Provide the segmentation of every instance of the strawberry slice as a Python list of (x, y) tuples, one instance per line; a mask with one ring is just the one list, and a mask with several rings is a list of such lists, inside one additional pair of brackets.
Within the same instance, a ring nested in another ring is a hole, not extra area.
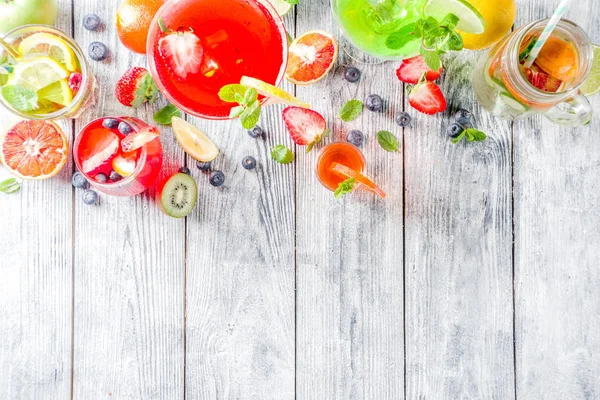
[(111, 168), (112, 159), (117, 155), (119, 148), (119, 136), (115, 133), (106, 129), (96, 129), (83, 136), (79, 144), (82, 172), (88, 175), (94, 176), (99, 173), (108, 173)]
[(129, 135), (124, 138), (121, 142), (121, 148), (124, 153), (129, 153), (134, 151), (140, 148), (146, 144), (153, 140), (160, 135), (160, 131), (156, 127), (152, 126), (149, 126), (137, 132)]
[(386, 195), (384, 191), (376, 185), (376, 184), (366, 177), (359, 172), (352, 169), (340, 163), (334, 162), (331, 167), (334, 172), (346, 179), (350, 178), (354, 178), (359, 186), (360, 187), (381, 197), (385, 199)]
[(403, 82), (413, 84), (417, 84), (424, 71), (426, 74), (426, 79), (430, 81), (435, 81), (441, 75), (443, 68), (441, 67), (436, 71), (430, 69), (421, 55), (408, 59), (403, 60), (396, 72), (398, 79)]
[(158, 97), (159, 91), (154, 81), (148, 71), (141, 67), (132, 67), (126, 71), (116, 84), (115, 95), (118, 101), (122, 104), (129, 107), (138, 107), (146, 102), (154, 103)]
[(527, 80), (535, 87), (540, 90), (547, 92), (556, 93), (562, 87), (563, 81), (553, 77), (541, 71), (537, 71), (533, 69), (525, 69), (524, 71)]
[(192, 31), (170, 31), (167, 35), (160, 39), (158, 46), (159, 53), (167, 63), (174, 74), (178, 77), (184, 79), (190, 74), (195, 74), (199, 72), (203, 58), (204, 50), (200, 39)]
[(408, 97), (409, 104), (418, 111), (430, 115), (445, 111), (447, 106), (446, 100), (440, 88), (434, 83), (426, 80), (426, 73), (423, 73), (418, 83), (412, 89)]
[(306, 152), (310, 152), (314, 145), (320, 142), (326, 130), (326, 123), (324, 117), (317, 112), (309, 109), (295, 106), (289, 106), (283, 110), (283, 120), (292, 139), (297, 145), (308, 145)]

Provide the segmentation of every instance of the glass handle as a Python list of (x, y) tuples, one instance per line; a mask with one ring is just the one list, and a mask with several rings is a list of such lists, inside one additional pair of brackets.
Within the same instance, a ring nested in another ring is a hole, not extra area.
[(552, 121), (558, 124), (568, 127), (577, 127), (589, 124), (591, 121), (593, 114), (593, 109), (588, 99), (579, 92), (562, 103), (555, 106), (546, 112), (545, 116)]

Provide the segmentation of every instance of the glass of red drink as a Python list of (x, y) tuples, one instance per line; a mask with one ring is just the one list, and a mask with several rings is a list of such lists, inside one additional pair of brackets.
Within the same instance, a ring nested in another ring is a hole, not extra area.
[(217, 94), (224, 85), (239, 83), (242, 76), (250, 76), (276, 86), (284, 76), (287, 60), (287, 34), (281, 18), (267, 0), (168, 0), (158, 11), (150, 28), (147, 44), (148, 63), (153, 77), (161, 91), (174, 105), (188, 113), (205, 119), (228, 119), (231, 109), (235, 104), (222, 101)]
[[(92, 121), (85, 126), (78, 135), (73, 146), (73, 155), (77, 167), (95, 189), (107, 194), (117, 196), (133, 196), (143, 192), (155, 183), (163, 163), (163, 151), (160, 139), (156, 137), (145, 144), (138, 149), (128, 153), (122, 152), (121, 141), (129, 136), (150, 128), (148, 124), (136, 118), (130, 117), (103, 117)], [(122, 133), (123, 125), (119, 128), (120, 124), (125, 124), (131, 128), (131, 132), (126, 135)], [(105, 120), (118, 121), (111, 124), (103, 124)], [(110, 177), (118, 177), (115, 181)]]

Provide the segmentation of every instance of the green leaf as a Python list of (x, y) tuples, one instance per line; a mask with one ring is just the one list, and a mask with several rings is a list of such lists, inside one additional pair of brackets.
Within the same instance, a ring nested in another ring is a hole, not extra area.
[(382, 130), (377, 133), (377, 138), (380, 145), (383, 149), (389, 152), (393, 152), (398, 150), (399, 144), (397, 139), (391, 132)]
[(258, 98), (258, 94), (256, 89), (255, 88), (251, 88), (246, 91), (246, 92), (243, 99), (243, 103), (247, 105), (253, 104), (257, 99)]
[(484, 141), (487, 137), (485, 133), (481, 131), (474, 128), (469, 128), (465, 130), (465, 134), (467, 135), (467, 139), (471, 142), (477, 142)]
[(220, 99), (226, 102), (230, 102), (234, 103), (238, 101), (236, 101), (236, 94), (244, 96), (247, 90), (245, 86), (238, 84), (230, 84), (222, 87), (218, 94)]
[(349, 178), (339, 184), (334, 193), (334, 197), (337, 199), (347, 194), (352, 192), (355, 184), (355, 178)]
[(322, 138), (326, 138), (330, 136), (331, 132), (331, 129), (327, 128), (327, 130), (326, 128), (322, 135)]
[(240, 120), (242, 125), (244, 129), (249, 130), (253, 128), (257, 124), (260, 117), (261, 111), (260, 103), (257, 101), (255, 101), (242, 112), (240, 116)]
[(161, 30), (165, 33), (170, 33), (170, 31), (162, 18), (159, 18), (158, 20), (158, 24)]
[(235, 93), (234, 95), (234, 99), (236, 103), (243, 105), (246, 105), (244, 98), (244, 96), (239, 93)]
[(460, 142), (466, 134), (464, 130), (460, 135), (454, 138), (453, 138), (451, 142), (454, 144), (456, 144)]
[(418, 39), (418, 36), (415, 35), (415, 30), (416, 24), (412, 23), (407, 25), (402, 26), (399, 30), (390, 34), (386, 40), (386, 46), (391, 49), (400, 49), (407, 45), (411, 41)]
[(448, 29), (452, 32), (456, 27), (460, 20), (455, 14), (449, 13), (444, 18), (440, 23), (439, 25)]
[(0, 182), (0, 192), (8, 194), (16, 192), (20, 190), (20, 185), (15, 178), (10, 178)]
[(135, 92), (134, 99), (131, 104), (132, 107), (136, 108), (140, 106), (147, 101), (151, 103), (151, 104), (155, 102), (159, 94), (159, 90), (150, 73), (146, 73), (142, 81), (137, 88)]
[(430, 69), (436, 71), (441, 67), (441, 61), (440, 56), (436, 53), (438, 52), (426, 49), (422, 44), (419, 48), (419, 53), (423, 56), (424, 60)]
[(155, 113), (153, 117), (154, 121), (159, 124), (166, 125), (170, 125), (173, 117), (181, 117), (181, 111), (176, 107), (172, 104), (169, 103), (164, 107)]
[(353, 120), (359, 116), (363, 110), (363, 103), (358, 100), (354, 99), (346, 102), (340, 111), (339, 117), (345, 122), (348, 122)]
[(35, 91), (27, 87), (19, 85), (8, 85), (1, 88), (1, 93), (7, 103), (11, 105), (15, 109), (23, 112), (32, 111), (36, 109), (38, 102), (38, 97)]
[(286, 2), (292, 5), (296, 5), (299, 4), (299, 0), (283, 0)]
[(239, 117), (245, 110), (246, 109), (242, 106), (235, 106), (237, 107), (233, 107), (230, 112), (229, 118), (233, 119)]
[(460, 51), (463, 49), (464, 45), (463, 39), (461, 35), (460, 34), (456, 32), (452, 32), (449, 37), (446, 43), (446, 50), (455, 51)]
[(271, 156), (273, 160), (282, 164), (287, 164), (291, 163), (294, 159), (294, 154), (287, 148), (283, 145), (279, 144), (271, 149)]

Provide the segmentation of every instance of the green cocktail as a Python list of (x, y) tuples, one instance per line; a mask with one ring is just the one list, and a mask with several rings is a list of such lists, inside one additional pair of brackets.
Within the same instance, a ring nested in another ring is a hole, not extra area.
[(400, 49), (389, 49), (385, 43), (388, 36), (402, 26), (415, 21), (423, 16), (423, 8), (426, 0), (331, 0), (333, 13), (339, 25), (354, 46), (368, 54), (383, 59), (400, 59), (415, 56), (418, 52), (418, 42), (412, 42)]

